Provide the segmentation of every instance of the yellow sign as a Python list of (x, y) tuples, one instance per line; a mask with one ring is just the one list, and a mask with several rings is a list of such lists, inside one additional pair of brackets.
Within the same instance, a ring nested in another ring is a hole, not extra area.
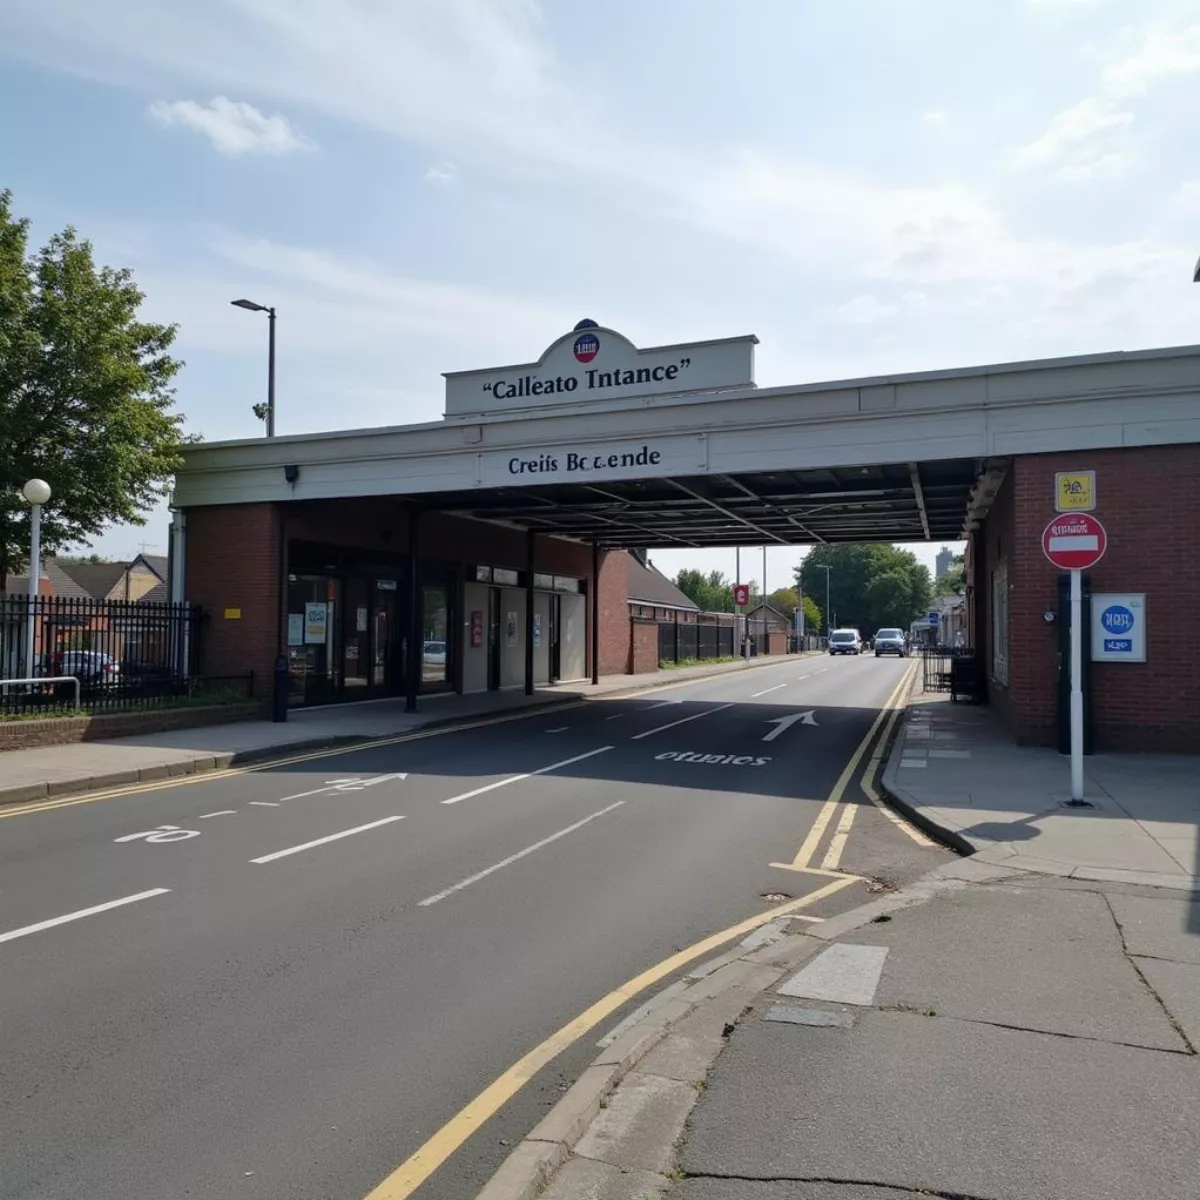
[(242, 615), (241, 608), (226, 608), (224, 611), (224, 619), (229, 620), (240, 620)]
[(1096, 506), (1096, 475), (1094, 471), (1060, 472), (1055, 475), (1055, 504), (1057, 512), (1076, 511), (1093, 511)]

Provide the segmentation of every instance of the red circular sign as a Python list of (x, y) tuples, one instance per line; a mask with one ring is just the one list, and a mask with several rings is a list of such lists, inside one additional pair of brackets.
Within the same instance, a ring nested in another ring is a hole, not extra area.
[(739, 607), (747, 606), (749, 600), (749, 586), (745, 584), (738, 584), (733, 588), (735, 605)]
[(1104, 526), (1098, 518), (1086, 513), (1065, 513), (1057, 516), (1048, 523), (1042, 535), (1042, 547), (1046, 556), (1054, 565), (1063, 570), (1084, 570), (1091, 567), (1103, 557), (1107, 546), (1107, 535)]

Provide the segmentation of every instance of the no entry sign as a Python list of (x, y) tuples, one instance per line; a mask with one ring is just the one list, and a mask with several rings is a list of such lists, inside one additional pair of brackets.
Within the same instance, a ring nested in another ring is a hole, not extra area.
[(1103, 557), (1107, 544), (1107, 535), (1103, 524), (1093, 515), (1083, 512), (1056, 516), (1048, 523), (1042, 535), (1042, 547), (1047, 558), (1061, 570), (1085, 570), (1091, 567)]

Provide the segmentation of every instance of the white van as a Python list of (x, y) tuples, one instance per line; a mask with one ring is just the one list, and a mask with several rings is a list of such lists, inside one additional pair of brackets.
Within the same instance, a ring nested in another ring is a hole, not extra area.
[(862, 655), (863, 650), (862, 641), (857, 630), (853, 629), (840, 629), (832, 632), (829, 637), (828, 646), (829, 655), (844, 654)]

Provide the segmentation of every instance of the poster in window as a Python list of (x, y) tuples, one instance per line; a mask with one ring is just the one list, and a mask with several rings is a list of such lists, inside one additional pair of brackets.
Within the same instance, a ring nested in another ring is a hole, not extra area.
[(305, 615), (301, 613), (288, 613), (288, 646), (295, 646), (302, 645), (304, 641)]
[(518, 613), (510, 611), (506, 617), (506, 643), (508, 647), (515, 647), (517, 643), (518, 619)]
[(533, 620), (533, 643), (535, 647), (540, 647), (541, 643), (541, 613), (535, 613)]
[(325, 602), (309, 602), (305, 604), (304, 623), (304, 644), (324, 644), (326, 640), (328, 608)]
[(368, 625), (368, 610), (366, 606), (358, 606), (356, 612), (356, 632), (362, 633), (367, 631)]
[(470, 644), (474, 648), (482, 647), (484, 638), (484, 632), (483, 621), (484, 615), (482, 610), (473, 610), (471, 614), (471, 640)]

